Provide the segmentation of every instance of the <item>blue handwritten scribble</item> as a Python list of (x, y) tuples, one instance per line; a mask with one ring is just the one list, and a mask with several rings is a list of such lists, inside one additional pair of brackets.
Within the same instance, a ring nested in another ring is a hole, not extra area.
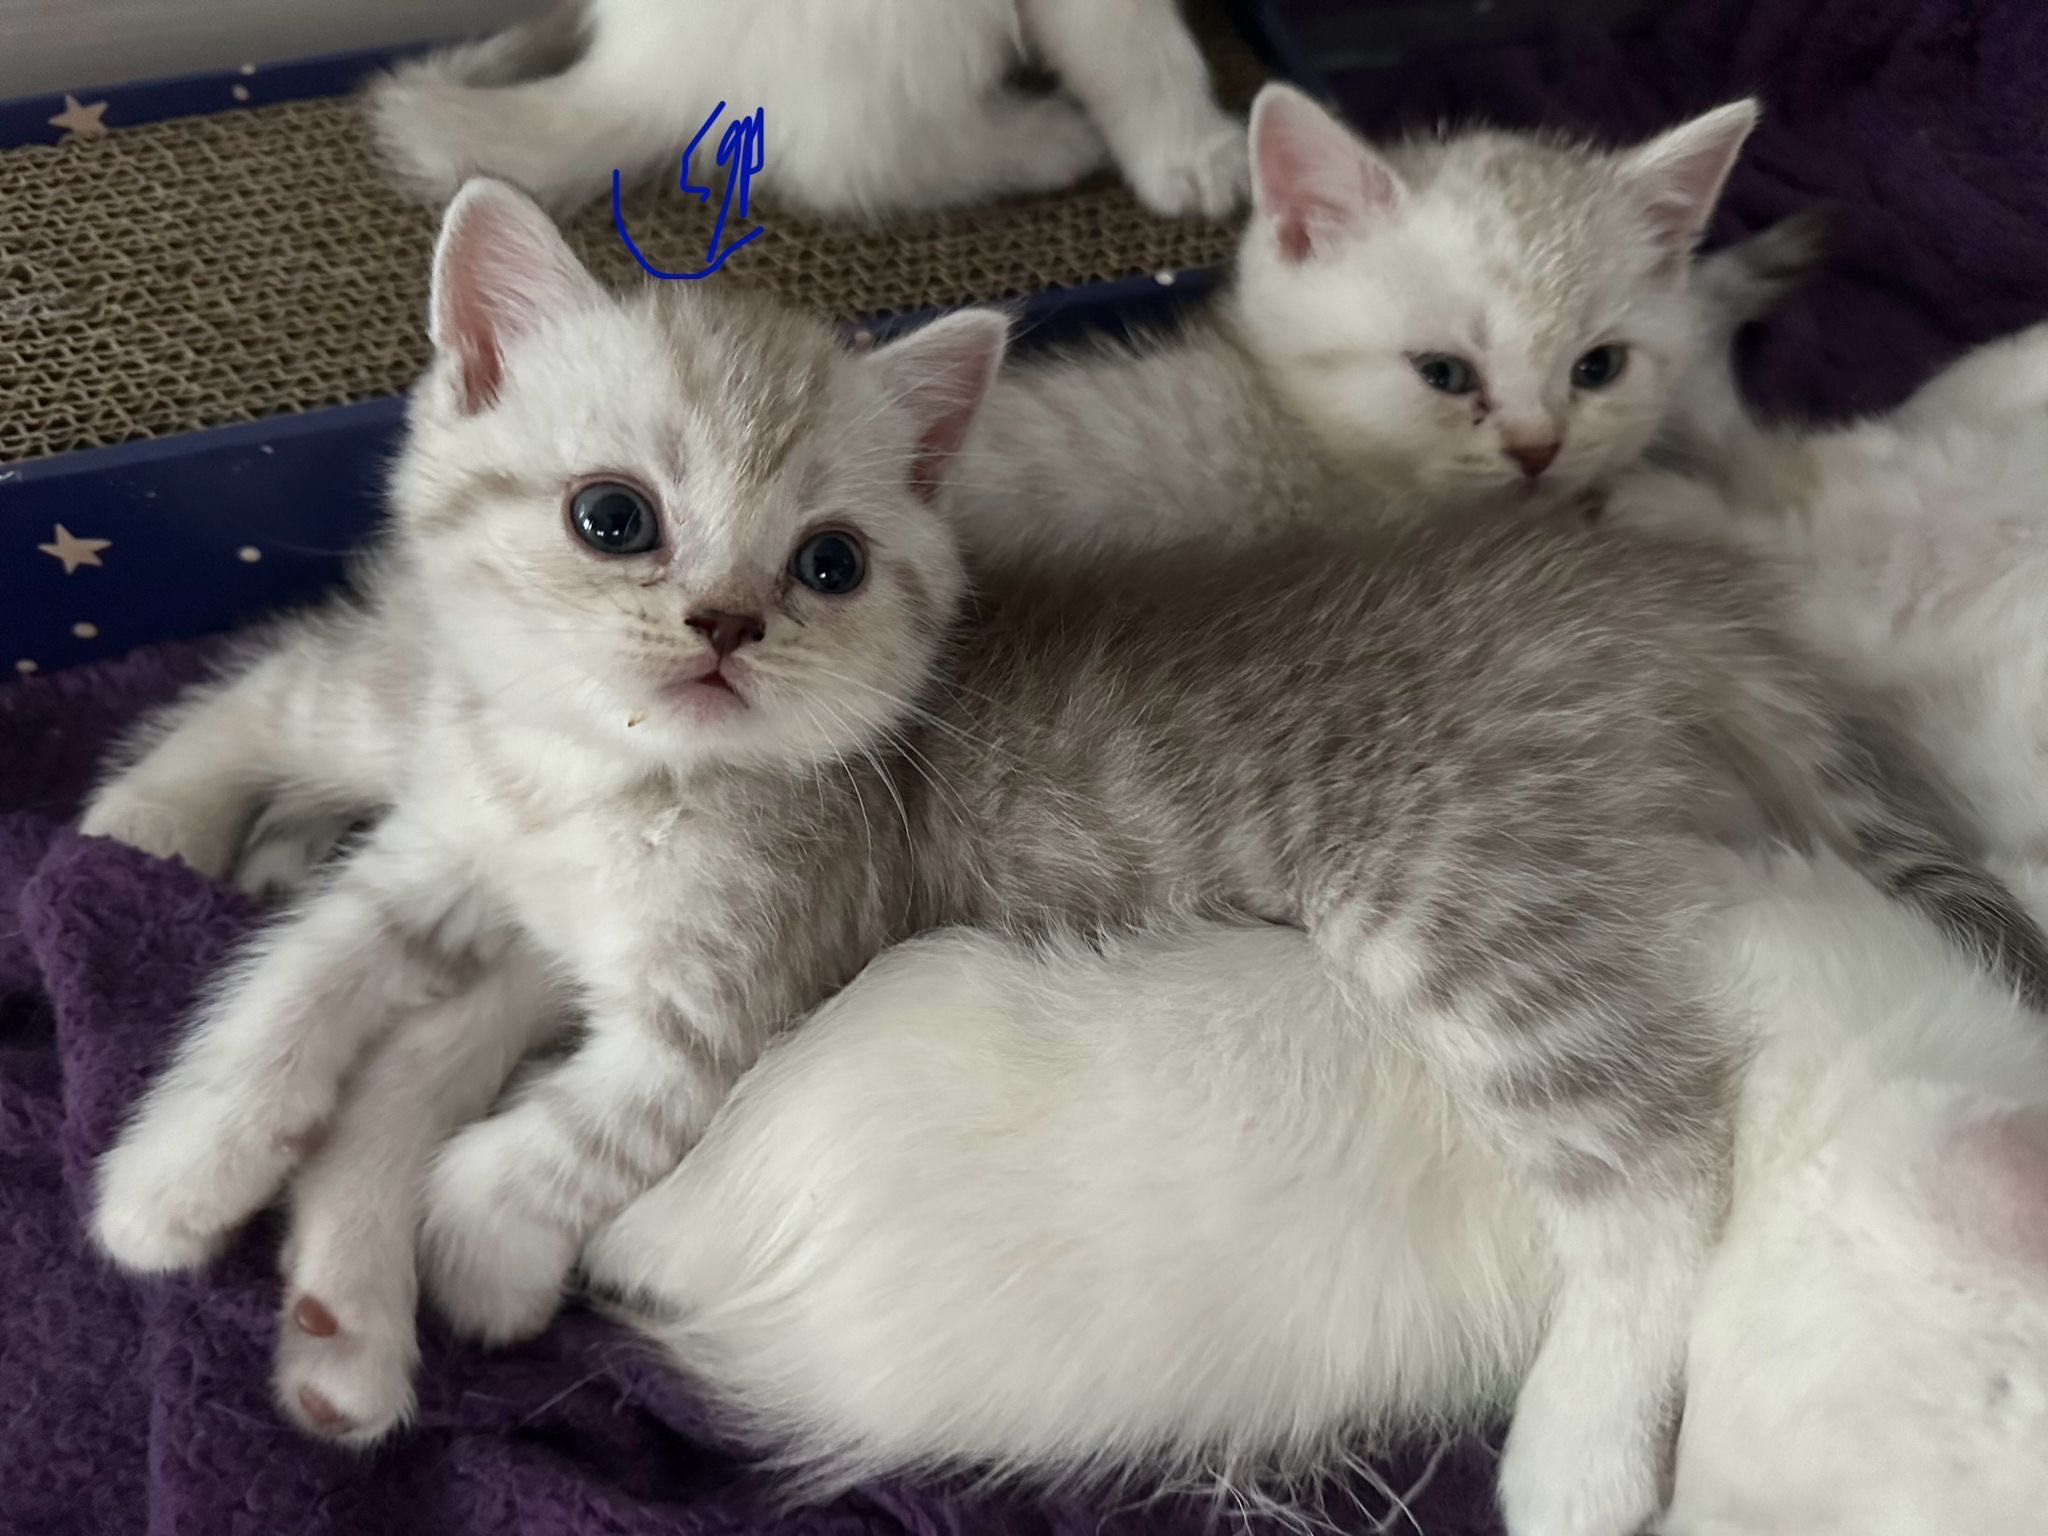
[[(738, 116), (725, 128), (718, 145), (716, 161), (727, 173), (718, 213), (707, 251), (707, 266), (695, 271), (666, 271), (651, 264), (628, 232), (622, 209), (622, 172), (613, 171), (612, 196), (614, 220), (625, 245), (645, 272), (661, 280), (697, 280), (715, 273), (733, 253), (765, 232), (758, 227), (721, 249), (720, 244), (737, 192), (739, 218), (748, 219), (751, 178), (765, 168), (765, 108), (759, 108), (750, 116)], [(692, 161), (698, 146), (727, 108), (722, 100), (694, 135), (682, 159), (678, 188), (708, 206), (713, 193), (709, 187), (693, 184), (690, 179)]]

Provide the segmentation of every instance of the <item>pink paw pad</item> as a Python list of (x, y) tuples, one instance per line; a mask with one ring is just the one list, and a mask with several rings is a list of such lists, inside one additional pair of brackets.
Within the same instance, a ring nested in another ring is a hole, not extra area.
[(345, 1435), (354, 1428), (353, 1421), (322, 1394), (312, 1387), (300, 1387), (297, 1396), (299, 1405), (309, 1424), (323, 1433), (334, 1435)]
[(329, 1338), (339, 1333), (339, 1323), (329, 1309), (316, 1298), (309, 1295), (301, 1298), (291, 1310), (292, 1320), (301, 1331), (314, 1338)]

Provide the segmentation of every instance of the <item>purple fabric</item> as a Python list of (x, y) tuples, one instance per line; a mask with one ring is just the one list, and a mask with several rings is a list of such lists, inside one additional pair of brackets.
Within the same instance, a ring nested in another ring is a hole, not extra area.
[[(111, 730), (198, 670), (195, 650), (166, 646), (113, 663), (0, 687), (0, 1296), (0, 1530), (51, 1536), (436, 1533), (956, 1532), (1120, 1532), (1146, 1536), (1214, 1528), (1213, 1505), (977, 1494), (937, 1485), (872, 1487), (794, 1519), (773, 1509), (773, 1485), (722, 1444), (691, 1395), (622, 1334), (573, 1313), (535, 1345), (494, 1356), (456, 1346), (428, 1327), (420, 1425), (383, 1453), (359, 1459), (311, 1443), (285, 1426), (267, 1400), (275, 1230), (262, 1226), (204, 1278), (142, 1286), (109, 1273), (80, 1240), (92, 1162), (173, 1032), (196, 984), (251, 921), (243, 903), (185, 870), (78, 837), (64, 825)], [(1750, 230), (1820, 195), (1851, 203), (1858, 222), (1843, 264), (1771, 328), (1755, 359), (1767, 399), (1817, 413), (1885, 405), (1961, 347), (2048, 313), (2048, 119), (2039, 84), (2048, 56), (2048, 7), (2027, 0), (1690, 0), (1652, 34), (1491, 50), (1341, 82), (1348, 105), (1368, 128), (1482, 114), (1502, 123), (1554, 122), (1632, 136), (1747, 89), (1761, 89), (1772, 113), (1733, 189), (1723, 235)], [(1488, 1452), (1467, 1445), (1441, 1469), (1413, 1513), (1434, 1536), (1491, 1536)], [(1325, 1511), (1336, 1527), (1371, 1528), (1338, 1494)], [(1319, 0), (1277, 0), (1281, 13)]]

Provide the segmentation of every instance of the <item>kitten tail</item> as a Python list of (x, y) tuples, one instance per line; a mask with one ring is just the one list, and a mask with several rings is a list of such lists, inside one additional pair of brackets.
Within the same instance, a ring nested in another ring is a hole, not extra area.
[(512, 182), (558, 214), (568, 211), (598, 192), (611, 165), (635, 180), (667, 146), (669, 127), (621, 100), (614, 84), (591, 73), (595, 18), (586, 0), (568, 0), (546, 13), (482, 40), (463, 43), (403, 63), (370, 83), (365, 108), (383, 158), (401, 187), (433, 205), (444, 204), (471, 175), (487, 175)]
[(1844, 814), (1847, 837), (1844, 850), (1860, 870), (1882, 890), (1925, 913), (1951, 939), (1992, 966), (2031, 1008), (2048, 1012), (2048, 937), (2012, 890), (1986, 868), (1970, 850), (1950, 808), (1959, 803), (1932, 768), (1923, 769), (1906, 740), (1873, 719), (1847, 721), (1846, 750), (1832, 785)]
[(1848, 221), (1847, 209), (1824, 202), (1796, 213), (1735, 244), (1701, 258), (1695, 270), (1702, 312), (1706, 319), (1708, 344), (1728, 345), (1741, 326), (1764, 317), (1820, 270), (1837, 250)]

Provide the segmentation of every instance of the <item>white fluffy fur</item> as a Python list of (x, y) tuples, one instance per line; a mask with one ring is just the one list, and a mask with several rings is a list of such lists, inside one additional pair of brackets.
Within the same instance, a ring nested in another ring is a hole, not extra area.
[[(1954, 364), (1888, 417), (1819, 432), (1759, 430), (1737, 408), (1707, 413), (1734, 424), (1711, 460), (1682, 474), (1647, 471), (1621, 484), (1608, 504), (1614, 519), (1721, 530), (1793, 569), (1803, 618), (1811, 637), (1877, 686), (1900, 694), (1920, 741), (1975, 810), (1988, 844), (2014, 858), (2048, 859), (2048, 632), (2042, 594), (2048, 590), (2048, 324), (1989, 344)], [(1732, 403), (1733, 385), (1722, 372), (1719, 393)]]
[[(1315, 978), (1303, 938), (1287, 930), (1211, 930), (1146, 937), (1101, 956), (1071, 949), (1028, 956), (988, 936), (948, 933), (890, 955), (762, 1063), (676, 1174), (633, 1206), (585, 1255), (597, 1282), (628, 1297), (679, 1360), (827, 1475), (964, 1458), (1039, 1470), (1145, 1457), (1240, 1466), (1259, 1452), (1301, 1456), (1345, 1431), (1468, 1419), (1499, 1407), (1527, 1364), (1551, 1294), (1537, 1213), (1474, 1148), (1454, 1106), (1353, 1022)], [(1952, 1529), (2020, 1536), (2048, 1472), (2048, 1270), (1995, 1269), (1935, 1216), (1952, 1191), (1940, 1152), (1947, 1132), (2013, 1105), (2048, 1115), (2048, 1028), (1919, 921), (1844, 868), (1787, 861), (1731, 872), (1731, 900), (1714, 933), (1731, 989), (1755, 1006), (1761, 1046), (1742, 1101), (1737, 1205), (1699, 1310), (1671, 1536), (1856, 1536)], [(1854, 1408), (1845, 1424), (1813, 1405)]]
[[(985, 936), (945, 934), (883, 960), (750, 1078), (696, 1154), (597, 1241), (586, 1260), (680, 1358), (826, 1475), (965, 1457), (1017, 1467), (1308, 1454), (1339, 1430), (1470, 1416), (1496, 1406), (1527, 1366), (1548, 1296), (1533, 1214), (1461, 1134), (1456, 1111), (1332, 1007), (1291, 933), (1215, 929), (1158, 936), (1110, 951), (1021, 953)], [(1744, 1089), (1734, 1210), (1697, 1308), (1670, 1536), (1886, 1536), (1945, 1529), (2022, 1536), (2048, 1493), (2048, 1028), (1925, 926), (1843, 869), (1787, 861), (1731, 874), (1731, 903), (1713, 935), (1731, 987), (1756, 1010), (1760, 1048)], [(1889, 420), (1806, 437), (1755, 434), (1732, 446), (1721, 484), (1645, 475), (1617, 497), (1614, 514), (1722, 525), (1802, 567), (1809, 625), (1867, 674), (1912, 698), (1923, 738), (1958, 778), (2037, 913), (2048, 913), (2048, 670), (2039, 594), (2048, 584), (2048, 328), (1988, 347), (1944, 374)]]
[[(372, 91), (372, 119), (394, 169), (422, 194), (444, 199), (472, 172), (506, 178), (559, 210), (599, 194), (617, 167), (629, 180), (667, 164), (671, 172), (714, 105), (725, 100), (729, 114), (698, 147), (697, 184), (716, 186), (716, 146), (726, 121), (764, 108), (766, 156), (759, 187), (822, 211), (870, 213), (1066, 187), (1113, 157), (1141, 199), (1160, 213), (1223, 214), (1242, 197), (1246, 176), (1243, 130), (1215, 106), (1204, 61), (1169, 0), (585, 0), (579, 27), (571, 10), (492, 40), (405, 65)], [(1004, 84), (1004, 75), (1029, 54), (1057, 70), (1067, 94), (1031, 96)]]

